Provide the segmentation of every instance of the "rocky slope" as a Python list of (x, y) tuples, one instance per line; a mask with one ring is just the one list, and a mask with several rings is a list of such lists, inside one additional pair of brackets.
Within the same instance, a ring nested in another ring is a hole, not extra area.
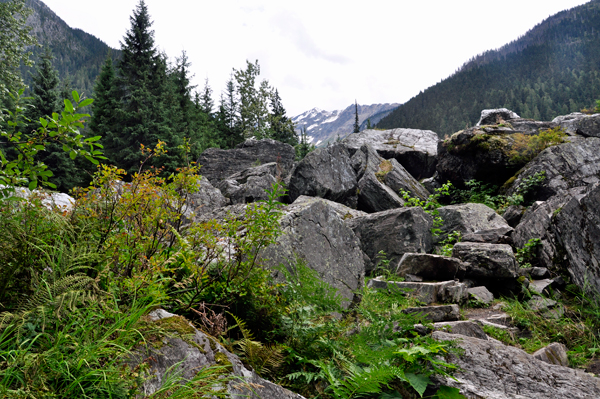
[[(292, 120), (296, 126), (298, 134), (300, 134), (300, 128), (305, 128), (308, 136), (311, 138), (311, 143), (317, 146), (321, 146), (338, 138), (343, 138), (353, 131), (353, 125), (355, 121), (355, 107), (354, 104), (343, 110), (336, 110), (331, 112), (315, 108), (293, 117)], [(358, 105), (359, 121), (361, 124), (361, 130), (365, 129), (367, 125), (367, 120), (370, 119), (372, 127), (380, 120), (400, 104), (384, 104)]]

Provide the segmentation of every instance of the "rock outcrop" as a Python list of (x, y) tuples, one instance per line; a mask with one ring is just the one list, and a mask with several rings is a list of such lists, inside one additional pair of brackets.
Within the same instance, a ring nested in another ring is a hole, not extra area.
[(268, 199), (267, 190), (271, 190), (273, 185), (277, 182), (276, 176), (281, 175), (281, 167), (275, 162), (274, 162), (250, 168), (234, 174), (217, 183), (216, 186), (225, 197), (229, 198), (232, 204), (247, 203)]
[(567, 134), (574, 135), (580, 135), (586, 137), (600, 137), (600, 114), (588, 115), (577, 112), (555, 118), (552, 122), (564, 129)]
[(343, 145), (337, 143), (329, 147), (318, 149), (308, 154), (293, 170), (288, 188), (289, 199), (293, 202), (301, 195), (324, 198), (356, 208), (357, 177), (350, 161), (350, 156), (347, 150)]
[(455, 341), (459, 347), (465, 351), (461, 356), (451, 355), (446, 356), (446, 360), (455, 364), (459, 367), (460, 371), (453, 376), (457, 379), (447, 378), (437, 378), (443, 384), (460, 389), (461, 394), (470, 399), (482, 398), (493, 399), (552, 399), (561, 398), (588, 399), (600, 397), (600, 379), (591, 376), (582, 371), (546, 363), (526, 353), (520, 349), (503, 345), (495, 341), (451, 334), (436, 330), (432, 335), (434, 339)]
[[(395, 265), (405, 253), (426, 253), (431, 251), (432, 247), (431, 229), (433, 222), (431, 216), (418, 207), (401, 208), (375, 213), (346, 220), (347, 224), (354, 232), (360, 241), (361, 248), (368, 258), (365, 266), (367, 271), (373, 270), (380, 264), (382, 259), (390, 261), (389, 265)], [(380, 254), (381, 251), (386, 255)]]
[(220, 181), (227, 178), (232, 175), (254, 166), (274, 162), (280, 165), (282, 173), (281, 177), (284, 178), (291, 170), (294, 164), (295, 156), (295, 150), (291, 145), (268, 139), (257, 140), (253, 139), (248, 139), (233, 149), (225, 150), (214, 148), (210, 148), (204, 151), (196, 161), (201, 167), (200, 171), (202, 175), (208, 179), (212, 184), (216, 184)]
[(434, 132), (426, 130), (406, 129), (394, 129), (385, 131), (375, 130), (366, 130), (359, 133), (351, 134), (343, 140), (343, 144), (348, 148), (352, 155), (366, 144), (372, 147), (379, 155), (385, 159), (396, 159), (414, 178), (419, 179), (425, 178), (433, 176), (435, 171), (437, 152), (438, 135)]
[(230, 397), (244, 397), (256, 399), (302, 399), (303, 397), (260, 377), (253, 371), (247, 369), (236, 355), (229, 352), (213, 338), (196, 329), (183, 317), (172, 314), (161, 309), (156, 309), (148, 315), (149, 320), (164, 326), (169, 330), (169, 324), (178, 326), (172, 337), (163, 338), (159, 345), (150, 344), (134, 352), (129, 362), (134, 367), (142, 363), (148, 363), (150, 378), (143, 381), (140, 390), (144, 397), (150, 396), (162, 387), (168, 375), (179, 374), (185, 381), (193, 378), (203, 369), (213, 366), (223, 366), (227, 371), (224, 376), (226, 383), (219, 388), (226, 390)]
[(496, 281), (504, 279), (515, 279), (518, 277), (517, 270), (518, 266), (512, 249), (509, 245), (503, 244), (492, 244), (464, 242), (460, 242), (454, 245), (452, 256), (461, 260), (467, 264), (464, 277), (471, 279), (487, 281)]
[(440, 228), (442, 231), (442, 238), (447, 234), (458, 230), (462, 236), (483, 231), (488, 231), (498, 229), (497, 233), (501, 232), (504, 236), (513, 230), (502, 217), (497, 214), (494, 210), (483, 204), (475, 203), (470, 203), (466, 204), (451, 205), (438, 208), (439, 216), (443, 219), (443, 224)]

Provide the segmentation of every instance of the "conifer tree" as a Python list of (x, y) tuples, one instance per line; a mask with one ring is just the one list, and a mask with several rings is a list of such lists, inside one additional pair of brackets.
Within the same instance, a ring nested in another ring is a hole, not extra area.
[(293, 123), (291, 119), (287, 117), (287, 116), (277, 89), (275, 89), (271, 98), (271, 113), (269, 119), (269, 123), (271, 132), (270, 137), (274, 139), (294, 146), (298, 144), (298, 138), (295, 132)]
[(92, 117), (89, 126), (94, 135), (100, 135), (104, 137), (102, 141), (105, 145), (107, 139), (114, 137), (113, 131), (118, 128), (115, 124), (115, 113), (119, 106), (118, 100), (115, 91), (115, 72), (111, 55), (109, 54), (106, 59), (101, 71), (96, 80), (94, 91), (94, 102), (92, 106)]
[(239, 105), (237, 101), (235, 85), (233, 76), (226, 82), (226, 90), (221, 96), (219, 109), (216, 118), (216, 126), (220, 133), (220, 137), (224, 148), (233, 148), (238, 144), (244, 141), (241, 125), (238, 114)]
[(212, 98), (212, 89), (209, 85), (208, 77), (206, 78), (204, 87), (201, 96), (199, 97), (200, 101), (201, 108), (207, 115), (212, 116), (213, 112), (214, 105), (214, 101)]
[(356, 100), (355, 101), (355, 121), (353, 127), (353, 133), (359, 133), (360, 131), (360, 127), (358, 113), (358, 108)]

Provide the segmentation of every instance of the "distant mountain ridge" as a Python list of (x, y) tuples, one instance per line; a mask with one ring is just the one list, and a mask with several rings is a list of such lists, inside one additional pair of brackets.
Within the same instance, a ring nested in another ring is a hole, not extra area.
[(388, 129), (401, 127), (436, 131), (441, 137), (476, 124), (482, 109), (507, 107), (523, 117), (538, 120), (547, 120), (592, 106), (600, 95), (600, 0), (594, 0), (583, 5), (555, 14), (534, 27), (519, 39), (496, 50), (492, 50), (471, 59), (450, 77), (420, 93), (381, 120), (376, 127)]
[[(57, 69), (61, 82), (68, 78), (71, 90), (75, 89), (91, 98), (95, 81), (108, 54), (115, 59), (120, 56), (120, 50), (112, 49), (104, 42), (92, 35), (87, 33), (80, 29), (72, 28), (40, 0), (27, 0), (26, 5), (34, 11), (27, 20), (27, 25), (32, 27), (32, 33), (37, 39), (41, 47), (32, 48), (33, 55), (32, 59), (36, 62), (46, 46), (50, 48), (54, 57), (53, 65)], [(25, 84), (31, 84), (30, 72), (34, 73), (34, 68), (22, 67), (21, 71)], [(0, 0), (4, 2), (9, 0)]]
[[(339, 135), (341, 139), (352, 132), (355, 119), (355, 105), (353, 104), (343, 110), (327, 111), (318, 108), (314, 108), (291, 118), (296, 127), (296, 130), (299, 134), (301, 128), (305, 128), (307, 134), (311, 139), (313, 144), (320, 146), (332, 141), (336, 140)], [(373, 126), (393, 110), (397, 108), (400, 104), (397, 103), (387, 104), (358, 105), (359, 122), (362, 130), (366, 129), (368, 119)]]

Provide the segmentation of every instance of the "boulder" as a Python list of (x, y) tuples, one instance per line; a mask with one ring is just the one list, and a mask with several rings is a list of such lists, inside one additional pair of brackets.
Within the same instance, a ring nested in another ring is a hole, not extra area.
[(146, 362), (148, 366), (148, 373), (151, 377), (141, 382), (140, 390), (142, 397), (150, 397), (162, 387), (169, 375), (179, 375), (186, 380), (194, 378), (202, 369), (213, 366), (225, 366), (225, 376), (235, 377), (222, 387), (232, 397), (245, 397), (257, 399), (302, 399), (303, 397), (260, 377), (253, 371), (246, 368), (237, 356), (231, 353), (226, 349), (214, 338), (194, 328), (192, 324), (182, 317), (172, 314), (161, 309), (157, 309), (151, 312), (148, 316), (149, 321), (154, 322), (169, 330), (169, 326), (174, 325), (178, 326), (172, 337), (162, 338), (160, 345), (148, 345), (135, 351), (128, 362), (134, 367)]
[(586, 137), (600, 137), (600, 114), (588, 115), (577, 112), (568, 115), (556, 117), (552, 122), (556, 124), (565, 130), (565, 132), (571, 135), (580, 135)]
[(559, 241), (562, 252), (567, 259), (567, 270), (573, 282), (583, 290), (594, 292), (600, 292), (600, 184), (595, 184), (587, 189), (583, 195), (571, 198), (554, 217), (554, 231)]
[(248, 139), (233, 149), (225, 150), (214, 148), (210, 148), (204, 151), (198, 158), (197, 162), (201, 167), (200, 173), (209, 180), (212, 184), (216, 184), (220, 181), (236, 173), (240, 172), (253, 166), (274, 162), (278, 163), (281, 168), (281, 176), (275, 176), (283, 178), (290, 172), (294, 164), (295, 156), (295, 149), (291, 145), (268, 139), (257, 140), (253, 139)]
[(507, 234), (513, 230), (502, 217), (497, 214), (494, 210), (483, 204), (475, 203), (469, 203), (465, 204), (444, 206), (437, 209), (443, 221), (443, 225), (441, 227), (442, 233), (438, 239), (442, 239), (445, 235), (454, 231), (459, 231), (462, 236), (481, 231), (489, 231), (495, 229), (503, 235)]
[(446, 361), (457, 365), (460, 370), (451, 377), (436, 377), (437, 382), (459, 389), (461, 394), (469, 398), (506, 399), (524, 399), (528, 398), (543, 399), (569, 398), (586, 399), (600, 397), (600, 379), (591, 376), (582, 371), (561, 366), (549, 364), (537, 359), (520, 349), (504, 345), (498, 342), (451, 334), (436, 330), (431, 336), (438, 341), (455, 341), (458, 346), (464, 350), (463, 354), (457, 355), (450, 353), (445, 356)]
[(469, 299), (473, 301), (478, 304), (489, 305), (494, 301), (494, 295), (484, 286), (479, 286), (477, 287), (472, 287), (467, 290), (469, 297)]
[(386, 281), (378, 277), (370, 280), (367, 284), (367, 288), (400, 291), (417, 298), (420, 301), (428, 305), (434, 303), (460, 303), (465, 301), (467, 297), (467, 285), (454, 280), (450, 281), (438, 282), (433, 283), (429, 282), (404, 282)]
[(230, 204), (229, 200), (222, 195), (221, 191), (213, 186), (207, 178), (203, 177), (201, 178), (199, 190), (195, 193), (187, 194), (185, 204), (182, 212), (184, 217), (189, 220), (193, 219), (195, 220), (204, 215), (209, 215), (222, 208)]
[(356, 209), (357, 176), (350, 162), (350, 157), (348, 151), (343, 145), (337, 143), (327, 147), (318, 149), (308, 154), (303, 160), (298, 163), (292, 172), (288, 188), (289, 199), (293, 202), (301, 195), (319, 197), (342, 203)]
[(496, 244), (513, 244), (512, 240), (511, 235), (514, 229), (508, 226), (498, 228), (482, 230), (475, 231), (475, 232), (466, 234), (462, 237), (462, 241), (467, 242), (474, 242)]
[(455, 279), (459, 275), (465, 271), (466, 266), (459, 259), (438, 255), (419, 253), (405, 253), (399, 261), (395, 274), (402, 277), (409, 275), (414, 275), (426, 280), (435, 281), (439, 281)]
[(367, 143), (370, 146), (382, 157), (386, 159), (394, 159), (400, 163), (414, 178), (419, 179), (433, 176), (435, 169), (437, 153), (437, 144), (439, 140), (438, 135), (434, 132), (426, 130), (406, 129), (394, 129), (385, 131), (377, 130), (366, 130), (359, 133), (351, 134), (344, 139), (343, 143), (349, 150), (352, 155)]
[(563, 268), (566, 270), (568, 262), (558, 240), (554, 223), (556, 216), (562, 213), (563, 208), (571, 199), (582, 196), (586, 188), (582, 187), (572, 189), (563, 191), (545, 201), (534, 203), (525, 213), (512, 235), (513, 243), (516, 248), (523, 248), (531, 239), (540, 238), (540, 244), (537, 255), (537, 260), (539, 265), (553, 271), (558, 272)]
[(501, 108), (499, 109), (490, 109), (482, 110), (480, 118), (476, 126), (487, 125), (494, 125), (500, 123), (503, 121), (511, 121), (509, 120), (520, 118), (520, 116), (514, 112), (506, 108)]
[(492, 244), (464, 242), (460, 242), (454, 245), (452, 256), (458, 258), (467, 264), (465, 273), (465, 277), (480, 280), (489, 280), (516, 279), (518, 275), (517, 270), (518, 266), (512, 249), (509, 245), (503, 244)]
[(368, 259), (366, 266), (367, 271), (375, 269), (381, 262), (380, 252), (383, 251), (390, 265), (395, 265), (405, 253), (426, 253), (431, 251), (432, 247), (431, 229), (433, 224), (432, 217), (419, 207), (409, 207), (390, 210), (352, 218), (346, 220), (347, 225), (351, 228), (359, 239), (361, 247)]
[(538, 359), (547, 363), (562, 366), (568, 367), (569, 363), (567, 353), (567, 349), (565, 345), (560, 343), (552, 343), (545, 347), (540, 349), (531, 355)]
[(300, 196), (294, 201), (293, 206), (302, 206), (319, 202), (325, 203), (334, 210), (341, 219), (345, 221), (352, 219), (352, 218), (366, 216), (368, 215), (368, 213), (357, 210), (336, 202), (324, 199), (318, 197)]
[(544, 201), (564, 190), (585, 186), (600, 182), (600, 138), (592, 137), (579, 139), (571, 138), (571, 142), (550, 147), (541, 152), (537, 157), (527, 164), (514, 181), (508, 190), (507, 195), (515, 194), (519, 186), (523, 181), (539, 172), (545, 172), (545, 180), (541, 185), (527, 195), (534, 200)]
[(276, 177), (282, 173), (280, 167), (277, 163), (273, 162), (247, 169), (241, 172), (236, 173), (217, 183), (216, 186), (225, 197), (229, 198), (232, 204), (247, 203), (268, 199), (267, 190), (271, 190), (273, 185), (278, 181)]
[(453, 334), (477, 338), (484, 340), (487, 340), (488, 338), (486, 334), (480, 325), (472, 321), (459, 321), (441, 322), (437, 322), (433, 324), (433, 331), (441, 331)]
[(452, 304), (453, 305), (431, 306), (423, 307), (407, 308), (401, 311), (407, 314), (412, 314), (425, 319), (432, 322), (453, 321), (457, 321), (460, 316), (460, 310), (458, 305)]
[(526, 210), (525, 206), (519, 205), (509, 205), (501, 216), (505, 219), (509, 226), (514, 228), (518, 225), (522, 218)]
[(534, 280), (529, 282), (529, 284), (528, 289), (532, 292), (541, 295), (543, 294), (546, 295), (550, 293), (548, 290), (552, 285), (554, 280), (550, 279), (544, 279), (542, 280)]
[[(313, 201), (302, 201), (288, 206), (281, 220), (282, 233), (276, 243), (261, 251), (260, 256), (266, 266), (275, 270), (282, 264), (292, 271), (298, 259), (304, 261), (308, 267), (316, 271), (323, 280), (338, 290), (339, 294), (345, 299), (344, 305), (348, 307), (354, 298), (354, 292), (362, 287), (364, 283), (365, 266), (359, 240), (338, 214), (337, 210), (322, 199)], [(283, 277), (276, 274), (279, 279)]]

